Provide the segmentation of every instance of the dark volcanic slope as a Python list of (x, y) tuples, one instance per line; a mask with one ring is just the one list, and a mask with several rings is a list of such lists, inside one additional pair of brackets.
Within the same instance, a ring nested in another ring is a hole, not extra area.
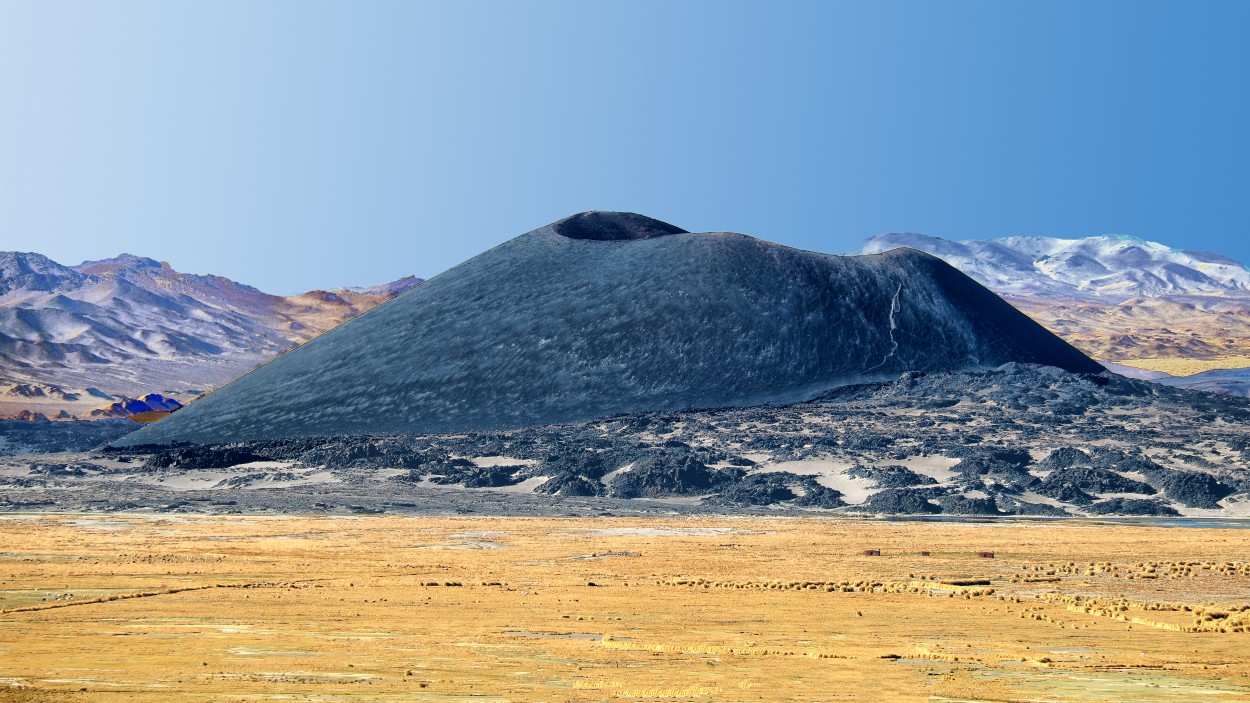
[(634, 214), (584, 213), (509, 240), (224, 387), (170, 417), (116, 442), (120, 445), (184, 441), (196, 443), (381, 432), (426, 433), (543, 425), (626, 412), (795, 402), (850, 381), (894, 377), (906, 370), (932, 371), (990, 367), (1013, 361), (1050, 365), (1076, 372), (1100, 372), (1101, 367), (953, 268), (928, 254), (902, 249), (871, 256), (841, 257), (796, 250), (733, 233), (693, 233)]

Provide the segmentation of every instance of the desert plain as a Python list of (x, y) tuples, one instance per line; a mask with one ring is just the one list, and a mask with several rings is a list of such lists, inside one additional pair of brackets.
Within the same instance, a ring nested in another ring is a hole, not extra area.
[(813, 518), (507, 518), (183, 516), (9, 514), (0, 520), (0, 701), (614, 701), (647, 700), (766, 701), (1077, 701), (1250, 700), (1250, 532), (1229, 521), (1198, 528), (1109, 521), (884, 521)]

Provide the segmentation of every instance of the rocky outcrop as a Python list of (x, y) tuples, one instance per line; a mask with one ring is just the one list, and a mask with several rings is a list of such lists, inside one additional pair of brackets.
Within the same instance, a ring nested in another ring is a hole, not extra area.
[(183, 404), (172, 398), (167, 398), (159, 394), (154, 393), (145, 395), (140, 398), (124, 398), (103, 408), (91, 412), (91, 417), (111, 417), (120, 418), (155, 412), (165, 413), (172, 412), (181, 408)]
[(1052, 492), (1064, 486), (1071, 486), (1088, 493), (1130, 493), (1152, 495), (1157, 491), (1148, 484), (1130, 479), (1110, 470), (1090, 467), (1070, 467), (1053, 471), (1042, 480), (1038, 492), (1052, 496)]
[(1179, 512), (1165, 503), (1155, 499), (1135, 499), (1115, 498), (1094, 503), (1085, 509), (1092, 515), (1154, 516), (1178, 516)]
[(925, 490), (886, 489), (871, 495), (866, 502), (857, 507), (855, 511), (888, 514), (936, 514), (942, 512), (942, 508), (929, 500), (931, 494)]

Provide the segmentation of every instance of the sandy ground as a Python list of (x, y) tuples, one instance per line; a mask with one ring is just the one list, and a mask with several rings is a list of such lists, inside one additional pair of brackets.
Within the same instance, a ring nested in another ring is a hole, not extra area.
[(0, 700), (7, 701), (697, 701), (1250, 701), (1250, 623), (1241, 609), (1250, 605), (1250, 529), (1136, 527), (1111, 521), (1021, 522), (882, 522), (820, 519), (698, 518), (666, 519), (362, 518), (8, 515), (0, 518)]
[(817, 483), (841, 492), (846, 503), (852, 505), (858, 505), (864, 503), (870, 495), (879, 489), (874, 481), (847, 475), (845, 471), (854, 465), (846, 462), (814, 460), (801, 460), (766, 464), (757, 469), (758, 473), (785, 472), (801, 475), (815, 476)]

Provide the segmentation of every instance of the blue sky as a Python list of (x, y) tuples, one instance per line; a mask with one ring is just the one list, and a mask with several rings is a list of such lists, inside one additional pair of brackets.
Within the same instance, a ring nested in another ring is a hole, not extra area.
[(275, 292), (375, 283), (412, 273), (428, 277), (516, 234), (588, 208), (639, 211), (695, 231), (732, 230), (820, 252), (856, 252), (866, 236), (910, 230), (950, 238), (1123, 234), (1250, 259), (1245, 213), (1250, 157), (1250, 44), (1244, 40), (1250, 3), (1063, 2), (480, 2), (0, 2), (0, 249), (36, 250), (68, 264), (128, 252), (169, 260), (179, 270), (217, 273)]

